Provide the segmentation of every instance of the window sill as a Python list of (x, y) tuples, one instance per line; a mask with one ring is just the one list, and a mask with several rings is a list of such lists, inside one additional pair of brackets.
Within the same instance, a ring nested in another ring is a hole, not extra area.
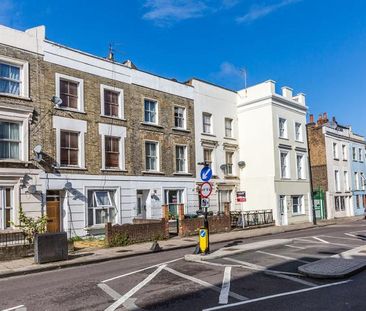
[(32, 100), (30, 97), (18, 95), (14, 95), (6, 93), (0, 93), (0, 96), (9, 98), (14, 99), (29, 101), (33, 101)]
[(201, 135), (212, 137), (216, 137), (216, 135), (210, 133), (206, 133), (202, 132)]
[(127, 121), (125, 118), (116, 117), (112, 116), (109, 116), (101, 114), (100, 117), (101, 117), (114, 120)]
[(156, 171), (142, 171), (142, 174), (151, 175), (165, 175), (165, 174), (164, 172)]
[(87, 171), (88, 169), (84, 167), (73, 167), (69, 166), (67, 167), (59, 166), (61, 167), (56, 167), (56, 169), (63, 170), (76, 170), (83, 171)]
[(187, 133), (189, 133), (192, 131), (182, 128), (173, 127), (172, 130), (175, 131)]
[(224, 136), (223, 138), (227, 140), (236, 141), (237, 141), (237, 139), (233, 137), (228, 137)]
[(341, 160), (338, 158), (333, 158), (333, 160), (337, 161)]
[(56, 110), (71, 112), (79, 113), (82, 114), (86, 114), (86, 112), (84, 111), (79, 110), (75, 109), (69, 108), (55, 107)]
[(304, 143), (304, 141), (302, 140), (295, 140), (295, 142), (300, 143)]
[(288, 181), (292, 179), (289, 177), (282, 177), (279, 179), (286, 181)]
[(289, 138), (287, 137), (283, 137), (279, 136), (278, 138), (280, 139), (289, 141)]
[(122, 169), (111, 169), (105, 168), (100, 170), (103, 172), (115, 172), (126, 173), (129, 171)]
[(306, 214), (304, 213), (293, 213), (292, 215), (293, 217), (306, 216)]
[(149, 126), (154, 127), (160, 129), (164, 129), (164, 127), (157, 124), (145, 122), (141, 122), (140, 124), (145, 126)]
[(175, 176), (194, 176), (190, 173), (182, 172), (176, 172), (172, 174)]
[(22, 164), (32, 164), (32, 162), (30, 161), (17, 160), (13, 159), (2, 159), (1, 158), (0, 163), (7, 163)]
[(239, 179), (239, 177), (234, 175), (224, 175), (224, 178), (227, 179)]

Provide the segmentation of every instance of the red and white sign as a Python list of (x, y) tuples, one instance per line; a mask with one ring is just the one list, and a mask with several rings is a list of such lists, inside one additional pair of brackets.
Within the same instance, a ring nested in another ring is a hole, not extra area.
[(246, 192), (244, 191), (237, 191), (236, 194), (237, 202), (239, 203), (246, 202)]
[(202, 198), (208, 198), (210, 195), (212, 191), (212, 185), (210, 184), (211, 183), (205, 182), (201, 184), (200, 189), (200, 194)]

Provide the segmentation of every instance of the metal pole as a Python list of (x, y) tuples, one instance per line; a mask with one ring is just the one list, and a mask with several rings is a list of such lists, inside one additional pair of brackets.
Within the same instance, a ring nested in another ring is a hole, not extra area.
[(207, 231), (207, 235), (208, 245), (206, 252), (207, 253), (211, 252), (210, 251), (209, 236), (209, 230), (208, 213), (208, 209), (209, 208), (205, 207), (205, 214), (204, 223), (204, 227)]

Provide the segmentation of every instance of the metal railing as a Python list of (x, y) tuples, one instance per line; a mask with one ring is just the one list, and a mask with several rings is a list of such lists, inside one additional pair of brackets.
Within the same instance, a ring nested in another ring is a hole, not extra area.
[[(255, 227), (265, 225), (274, 225), (275, 223), (273, 218), (273, 214), (272, 210), (257, 210), (253, 211), (246, 211), (242, 212), (238, 211), (234, 211), (230, 212), (231, 218), (231, 227), (234, 228), (238, 227), (239, 228)], [(244, 227), (243, 225), (244, 222)]]
[(25, 234), (22, 232), (0, 232), (0, 247), (4, 247), (18, 245), (28, 245), (30, 244), (28, 239), (27, 239)]

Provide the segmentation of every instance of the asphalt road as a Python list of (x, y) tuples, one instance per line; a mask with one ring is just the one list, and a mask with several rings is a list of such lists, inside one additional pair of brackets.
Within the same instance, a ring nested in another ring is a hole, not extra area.
[[(298, 275), (297, 266), (326, 257), (366, 244), (366, 221), (357, 221), (351, 223), (241, 240), (213, 245), (212, 249), (227, 247), (235, 248), (236, 245), (271, 239), (288, 238), (295, 240), (288, 244), (235, 255), (202, 263), (186, 262), (181, 258), (194, 250), (188, 249), (178, 250), (122, 259), (96, 264), (9, 278), (0, 280), (0, 310), (93, 310), (231, 310), (366, 310), (366, 270), (346, 280), (316, 280)], [(244, 262), (247, 268), (241, 267)]]

